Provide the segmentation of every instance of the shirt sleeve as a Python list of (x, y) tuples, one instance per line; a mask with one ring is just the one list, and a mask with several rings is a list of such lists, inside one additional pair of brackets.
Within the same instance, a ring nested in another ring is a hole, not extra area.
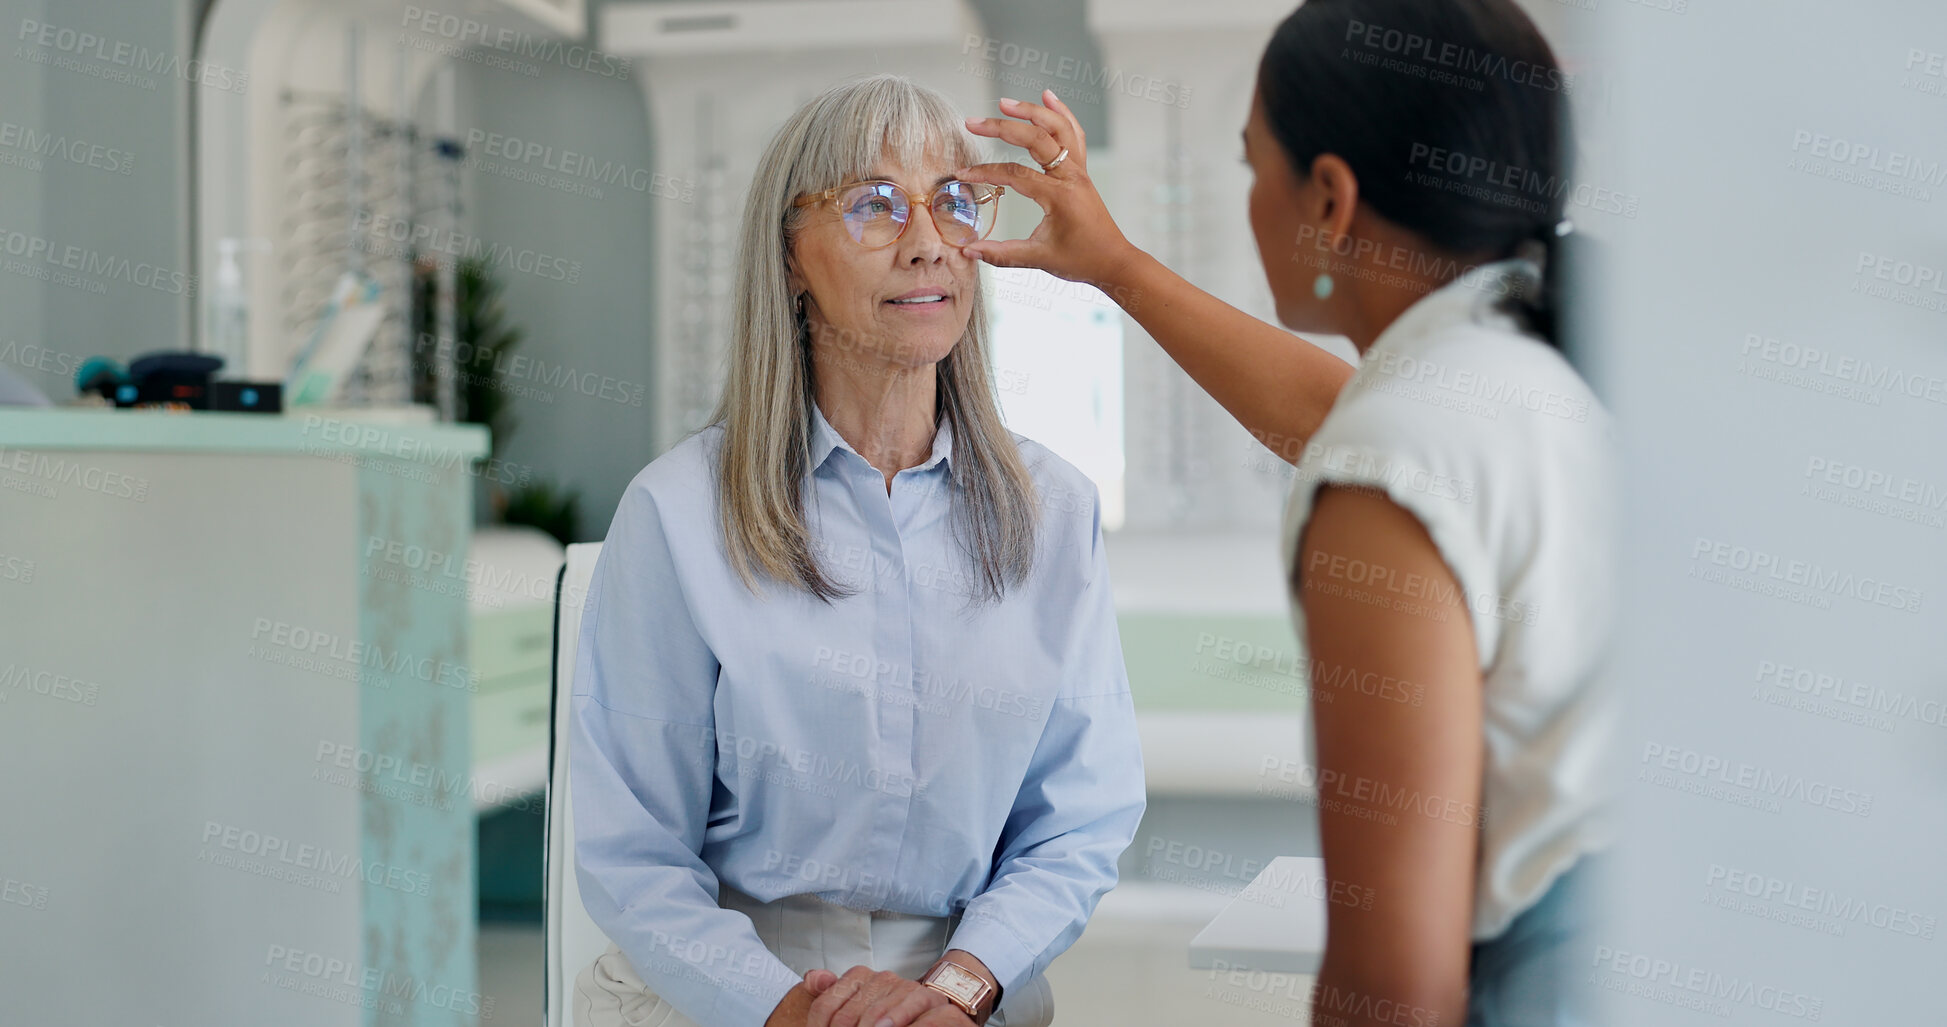
[(1060, 670), (1062, 684), (1020, 790), (1004, 826), (994, 873), (987, 888), (969, 903), (948, 947), (973, 953), (994, 974), (1006, 995), (1043, 971), (1081, 935), (1100, 898), (1117, 883), (1117, 860), (1133, 839), (1146, 804), (1141, 753), (1107, 569), (1097, 491), (1082, 588), (1074, 606), (1078, 611)]
[(637, 480), (624, 494), (591, 580), (579, 639), (573, 688), (570, 763), (575, 829), (575, 863), (582, 900), (592, 919), (618, 946), (650, 988), (701, 1027), (760, 1027), (799, 978), (764, 946), (746, 915), (717, 906), (719, 880), (700, 856), (715, 780), (716, 742), (713, 707), (719, 662), (701, 637), (679, 581), (660, 513), (646, 484)]

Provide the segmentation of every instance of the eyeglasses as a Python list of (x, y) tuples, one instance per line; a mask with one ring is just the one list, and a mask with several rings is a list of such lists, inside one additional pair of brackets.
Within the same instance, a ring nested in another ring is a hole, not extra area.
[[(863, 246), (876, 249), (892, 244), (901, 236), (909, 223), (912, 204), (910, 194), (895, 182), (874, 180), (846, 184), (795, 199), (794, 208), (833, 201), (851, 237)], [(940, 185), (932, 194), (930, 209), (935, 224), (943, 239), (951, 245), (964, 245), (987, 237), (997, 221), (998, 201), (1005, 187), (951, 180)]]

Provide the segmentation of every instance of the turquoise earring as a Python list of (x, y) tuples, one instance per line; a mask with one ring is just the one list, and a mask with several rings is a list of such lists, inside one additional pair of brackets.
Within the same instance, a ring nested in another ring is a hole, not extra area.
[(1334, 284), (1332, 277), (1327, 273), (1321, 272), (1314, 281), (1314, 294), (1320, 300), (1328, 299), (1332, 295)]

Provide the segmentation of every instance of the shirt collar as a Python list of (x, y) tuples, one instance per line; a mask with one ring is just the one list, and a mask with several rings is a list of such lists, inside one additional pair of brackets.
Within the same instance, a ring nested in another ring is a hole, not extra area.
[[(825, 463), (833, 451), (840, 449), (858, 456), (855, 449), (833, 428), (814, 400), (811, 405), (812, 425), (810, 440), (810, 468), (815, 471)], [(930, 455), (926, 461), (911, 470), (928, 470), (937, 465), (946, 465), (950, 470), (950, 459), (953, 447), (953, 435), (950, 418), (938, 417)]]
[(1513, 328), (1517, 322), (1496, 307), (1501, 300), (1519, 290), (1525, 292), (1540, 286), (1540, 268), (1533, 262), (1519, 257), (1477, 266), (1418, 300), (1383, 330), (1366, 352), (1367, 357), (1382, 350), (1398, 350), (1439, 329), (1458, 323), (1478, 322)]

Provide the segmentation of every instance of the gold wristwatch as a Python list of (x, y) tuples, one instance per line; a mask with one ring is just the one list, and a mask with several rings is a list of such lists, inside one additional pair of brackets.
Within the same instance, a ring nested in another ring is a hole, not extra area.
[(948, 959), (942, 959), (922, 976), (919, 983), (943, 994), (976, 1023), (981, 1023), (992, 1010), (994, 987), (979, 975)]

